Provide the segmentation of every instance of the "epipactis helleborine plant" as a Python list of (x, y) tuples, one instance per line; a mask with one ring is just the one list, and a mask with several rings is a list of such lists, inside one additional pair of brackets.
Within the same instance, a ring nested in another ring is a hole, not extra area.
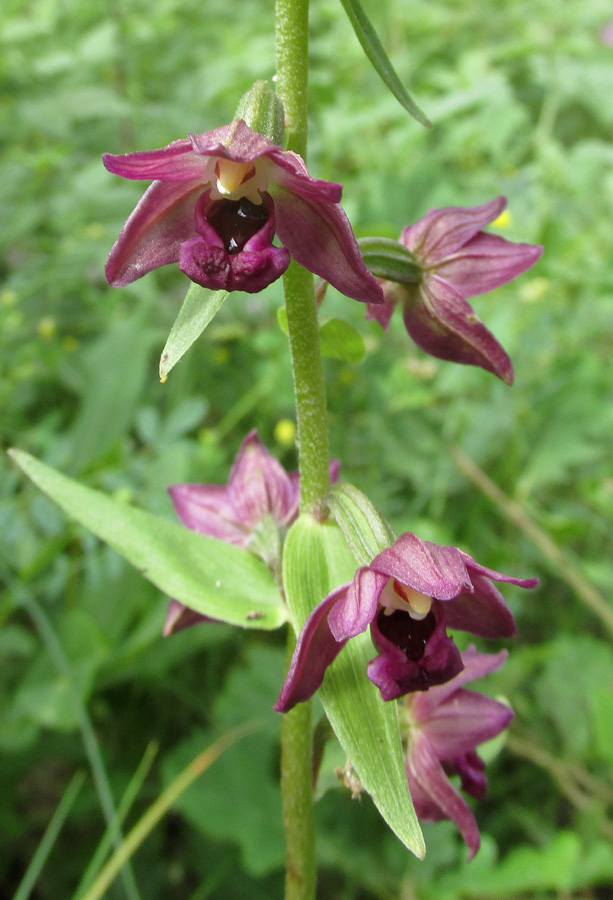
[[(124, 286), (155, 268), (175, 262), (190, 279), (205, 288), (258, 292), (283, 274), (291, 257), (351, 298), (373, 304), (383, 302), (382, 288), (364, 265), (353, 231), (340, 204), (342, 185), (311, 178), (301, 157), (280, 147), (245, 124), (241, 118), (209, 132), (176, 141), (161, 149), (120, 155), (103, 154), (104, 165), (111, 172), (130, 179), (155, 179), (132, 212), (108, 258), (105, 271), (110, 285)], [(275, 232), (284, 246), (274, 246)]]
[(415, 224), (404, 228), (399, 240), (411, 253), (422, 271), (418, 284), (402, 284), (390, 281), (383, 281), (385, 304), (369, 306), (366, 317), (377, 320), (386, 330), (396, 304), (402, 304), (404, 324), (410, 337), (428, 354), (446, 360), (479, 366), (493, 373), (510, 385), (513, 381), (514, 375), (511, 361), (502, 346), (480, 320), (466, 298), (488, 292), (508, 282), (535, 264), (542, 254), (543, 248), (537, 245), (511, 242), (499, 236), (482, 231), (483, 227), (497, 218), (506, 207), (506, 197), (500, 196), (485, 204), (471, 208), (453, 207), (431, 210)]
[(512, 637), (515, 633), (514, 616), (491, 579), (530, 588), (535, 587), (539, 579), (518, 579), (482, 566), (462, 550), (421, 540), (413, 533), (404, 533), (390, 546), (376, 556), (370, 565), (358, 568), (352, 581), (335, 589), (311, 612), (300, 633), (287, 678), (275, 706), (276, 711), (286, 712), (297, 703), (309, 698), (321, 684), (326, 670), (350, 638), (370, 628), (370, 635), (379, 654), (368, 664), (367, 676), (380, 690), (383, 700), (392, 700), (414, 691), (426, 691), (455, 677), (463, 668), (461, 655), (447, 631), (447, 627), (466, 631), (484, 638)]
[[(176, 512), (183, 525), (202, 534), (251, 550), (264, 559), (275, 573), (279, 567), (282, 541), (285, 531), (298, 515), (300, 498), (299, 475), (297, 471), (287, 472), (259, 439), (254, 428), (243, 440), (233, 463), (226, 485), (193, 483), (176, 484), (168, 488)], [(163, 634), (168, 635), (191, 625), (212, 620), (174, 600), (170, 601)], [(337, 459), (330, 462), (330, 479), (332, 483), (338, 479), (340, 464)]]
[(452, 820), (459, 827), (472, 859), (479, 848), (480, 836), (476, 820), (465, 800), (449, 780), (448, 776), (459, 775), (462, 790), (481, 801), (485, 796), (487, 785), (483, 762), (476, 752), (478, 744), (495, 737), (506, 728), (513, 716), (512, 710), (504, 704), (463, 687), (465, 683), (499, 669), (508, 655), (504, 650), (495, 655), (479, 653), (472, 645), (462, 655), (463, 670), (450, 681), (423, 693), (414, 693), (407, 696), (401, 708), (401, 726), (406, 736), (407, 749), (405, 763), (410, 791), (417, 815), (424, 821)]

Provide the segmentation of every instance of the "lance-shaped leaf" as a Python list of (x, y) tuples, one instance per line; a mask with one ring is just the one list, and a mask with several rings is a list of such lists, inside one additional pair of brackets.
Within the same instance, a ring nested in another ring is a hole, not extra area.
[(402, 83), (386, 53), (377, 34), (364, 10), (358, 0), (340, 0), (359, 41), (367, 57), (383, 81), (402, 106), (418, 121), (426, 127), (432, 128), (431, 122), (414, 101)]
[(166, 381), (168, 375), (171, 370), (206, 328), (221, 306), (228, 295), (228, 291), (211, 291), (193, 283), (188, 290), (180, 311), (173, 325), (162, 354), (160, 361), (159, 371), (161, 382)]
[(110, 498), (63, 475), (23, 451), (11, 449), (10, 455), (30, 479), (68, 514), (120, 553), (150, 581), (164, 592), (203, 615), (238, 626), (270, 630), (279, 627), (289, 617), (271, 574), (262, 561), (245, 549), (199, 534), (184, 527)]
[[(408, 849), (422, 859), (425, 852), (423, 840), (411, 800), (403, 759), (396, 703), (383, 703), (378, 689), (367, 679), (367, 666), (374, 650), (367, 634), (351, 639), (328, 669), (320, 693), (324, 708), (335, 733), (365, 789), (370, 795), (386, 822)], [(284, 552), (284, 584), (295, 628), (298, 632), (311, 611), (334, 587), (351, 579), (357, 565), (340, 531), (335, 525), (317, 523), (311, 516), (301, 516), (288, 532)]]

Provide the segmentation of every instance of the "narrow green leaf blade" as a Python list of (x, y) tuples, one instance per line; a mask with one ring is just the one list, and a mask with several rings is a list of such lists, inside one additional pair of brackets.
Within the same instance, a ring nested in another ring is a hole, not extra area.
[(164, 592), (199, 612), (218, 620), (243, 627), (269, 630), (279, 627), (289, 617), (271, 574), (262, 561), (246, 550), (194, 532), (184, 527), (110, 498), (63, 475), (23, 451), (11, 449), (10, 455), (30, 479), (68, 514), (120, 553), (150, 581)]
[[(364, 787), (370, 795), (386, 822), (408, 849), (420, 858), (424, 856), (425, 846), (411, 800), (403, 759), (396, 703), (383, 703), (378, 689), (367, 679), (366, 667), (374, 652), (368, 633), (350, 640), (327, 671), (320, 693), (325, 710), (334, 731)], [(311, 516), (301, 516), (288, 532), (284, 552), (284, 583), (295, 629), (299, 630), (310, 612), (334, 587), (351, 579), (356, 567), (356, 563), (339, 529), (335, 525), (318, 523)]]
[(358, 39), (367, 57), (385, 84), (400, 103), (415, 119), (428, 128), (432, 127), (431, 122), (414, 101), (400, 80), (375, 31), (367, 15), (358, 0), (340, 0)]
[(185, 299), (169, 335), (161, 357), (159, 369), (160, 378), (163, 383), (172, 369), (185, 353), (202, 333), (216, 314), (227, 297), (229, 292), (223, 290), (212, 292), (192, 282), (187, 292)]

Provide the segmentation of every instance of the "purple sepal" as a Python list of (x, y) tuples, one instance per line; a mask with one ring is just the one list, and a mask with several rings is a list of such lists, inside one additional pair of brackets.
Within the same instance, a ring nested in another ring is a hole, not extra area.
[(300, 633), (287, 677), (274, 707), (277, 712), (287, 712), (298, 703), (310, 698), (321, 685), (327, 668), (334, 660), (347, 641), (337, 641), (332, 635), (328, 622), (328, 614), (347, 586), (342, 586), (334, 591), (311, 612)]
[(506, 658), (506, 651), (493, 655), (478, 653), (472, 645), (462, 656), (464, 669), (446, 684), (432, 688), (425, 693), (408, 695), (405, 702), (410, 722), (408, 733), (406, 767), (410, 790), (418, 817), (429, 822), (447, 818), (455, 822), (469, 848), (471, 859), (479, 848), (479, 832), (474, 816), (460, 794), (450, 783), (447, 776), (459, 775), (462, 789), (477, 799), (484, 799), (487, 785), (483, 762), (476, 753), (476, 747), (484, 741), (493, 738), (507, 727), (513, 715), (509, 707), (483, 695), (465, 689), (463, 685), (500, 667)]
[(187, 607), (179, 601), (172, 599), (169, 603), (167, 611), (165, 623), (163, 629), (163, 636), (168, 636), (186, 628), (203, 623), (215, 623), (220, 624), (218, 620), (209, 617), (201, 614)]
[(506, 352), (493, 335), (482, 323), (472, 307), (454, 286), (436, 275), (427, 273), (424, 277), (421, 285), (406, 294), (411, 296), (405, 303), (403, 309), (403, 319), (408, 334), (417, 345), (428, 354), (437, 358), (460, 363), (478, 366), (496, 375), (507, 384), (512, 384), (514, 379), (512, 363)]
[(419, 732), (412, 742), (409, 756), (406, 765), (409, 787), (418, 817), (425, 821), (438, 821), (442, 819), (449, 819), (457, 825), (469, 850), (469, 859), (473, 858), (480, 846), (480, 835), (474, 815), (460, 794), (449, 781), (442, 765), (425, 736)]

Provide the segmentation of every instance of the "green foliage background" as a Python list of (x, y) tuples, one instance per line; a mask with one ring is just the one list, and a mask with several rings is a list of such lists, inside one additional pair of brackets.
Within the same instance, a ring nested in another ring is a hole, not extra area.
[[(318, 803), (321, 898), (345, 900), (612, 896), (613, 700), (611, 519), (613, 511), (611, 356), (613, 348), (613, 48), (600, 40), (611, 14), (610, 2), (399, 0), (365, 4), (399, 72), (436, 126), (429, 134), (408, 118), (368, 66), (338, 2), (313, 0), (310, 167), (316, 176), (344, 182), (344, 206), (359, 234), (396, 234), (432, 206), (477, 204), (505, 192), (512, 218), (497, 233), (546, 245), (544, 260), (519, 280), (474, 303), (515, 361), (516, 385), (509, 389), (484, 372), (431, 360), (410, 345), (399, 319), (386, 336), (359, 305), (329, 292), (322, 313), (349, 320), (364, 336), (365, 362), (327, 361), (333, 454), (342, 460), (344, 477), (368, 493), (399, 529), (463, 546), (488, 566), (543, 579), (537, 592), (506, 591), (520, 627), (508, 664), (485, 688), (509, 698), (517, 714), (507, 746), (489, 762), (489, 797), (477, 810), (484, 846), (469, 868), (458, 834), (448, 822), (425, 828), (428, 857), (418, 864), (386, 830), (367, 798), (356, 804), (345, 790), (329, 790)], [(275, 314), (283, 299), (278, 282), (259, 296), (234, 295), (164, 386), (156, 378), (159, 355), (185, 292), (186, 279), (171, 266), (119, 291), (108, 288), (103, 273), (105, 256), (143, 188), (105, 173), (99, 154), (155, 147), (226, 122), (251, 81), (274, 75), (273, 3), (231, 0), (106, 0), (5, 0), (0, 15), (0, 207), (0, 394), (3, 445), (19, 445), (69, 474), (148, 510), (173, 516), (165, 485), (187, 479), (223, 483), (241, 439), (252, 426), (290, 469), (296, 456), (275, 426), (293, 412), (287, 341)], [(278, 786), (278, 721), (271, 709), (283, 676), (282, 636), (244, 634), (222, 626), (201, 627), (161, 640), (166, 600), (108, 549), (73, 525), (2, 457), (0, 461), (0, 572), (6, 587), (0, 602), (0, 894), (12, 896), (75, 770), (88, 775), (33, 893), (37, 900), (71, 897), (105, 828), (83, 747), (78, 709), (85, 703), (118, 801), (152, 740), (158, 753), (125, 827), (130, 826), (180, 768), (224, 730), (256, 716), (263, 728), (231, 749), (189, 790), (132, 860), (142, 898), (277, 898), (282, 892), (283, 847)], [(458, 468), (457, 446), (517, 504), (515, 522)], [(23, 605), (34, 601), (44, 609), (69, 662), (62, 671)], [(547, 546), (525, 530), (528, 519), (549, 537)], [(124, 895), (119, 882), (108, 896)]]

